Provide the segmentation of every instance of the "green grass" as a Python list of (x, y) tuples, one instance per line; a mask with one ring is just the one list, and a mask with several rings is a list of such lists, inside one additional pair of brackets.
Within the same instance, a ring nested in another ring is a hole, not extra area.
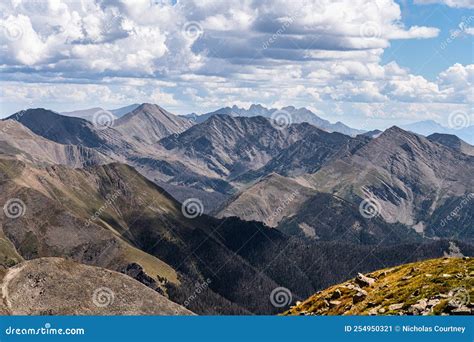
[[(372, 286), (363, 288), (368, 292), (367, 298), (357, 304), (353, 304), (352, 298), (358, 291), (345, 288), (349, 283), (353, 283), (353, 280), (329, 288), (315, 295), (284, 313), (284, 315), (314, 314), (337, 315), (367, 315), (374, 306), (385, 310), (384, 314), (398, 314), (400, 310), (389, 310), (390, 305), (403, 303), (403, 310), (423, 299), (431, 299), (440, 295), (446, 295), (454, 289), (464, 288), (469, 294), (472, 302), (474, 298), (474, 259), (450, 258), (428, 260), (369, 273), (369, 277), (378, 279)], [(328, 300), (337, 288), (342, 292), (341, 298), (337, 299), (341, 304), (320, 312), (325, 306), (324, 299)], [(432, 314), (441, 314), (450, 298), (439, 298), (440, 302), (433, 309)]]

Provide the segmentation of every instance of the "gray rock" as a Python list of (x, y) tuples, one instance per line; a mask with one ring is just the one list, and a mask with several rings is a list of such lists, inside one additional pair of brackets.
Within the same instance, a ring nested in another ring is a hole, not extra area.
[(376, 280), (373, 278), (368, 277), (360, 273), (357, 274), (359, 275), (355, 278), (355, 282), (360, 286), (363, 287), (367, 286), (371, 286)]
[(392, 311), (399, 310), (405, 305), (402, 303), (396, 303), (398, 304), (393, 304), (388, 307), (389, 310)]

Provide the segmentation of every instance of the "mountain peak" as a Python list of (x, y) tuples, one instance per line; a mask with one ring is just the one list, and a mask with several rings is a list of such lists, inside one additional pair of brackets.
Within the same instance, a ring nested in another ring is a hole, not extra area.
[(192, 122), (186, 118), (174, 115), (158, 105), (149, 103), (143, 103), (134, 110), (115, 121), (114, 128), (127, 136), (131, 137), (136, 140), (148, 144), (153, 144), (165, 137), (172, 134), (180, 133), (192, 126)]
[(19, 111), (2, 120), (6, 120), (10, 119), (15, 120), (24, 124), (26, 120), (30, 121), (32, 120), (39, 123), (41, 122), (44, 126), (50, 124), (49, 120), (55, 120), (68, 121), (78, 123), (85, 125), (89, 125), (88, 121), (81, 118), (74, 117), (70, 117), (63, 115), (51, 110), (43, 108), (30, 108), (30, 109)]
[(390, 127), (383, 132), (381, 136), (390, 136), (399, 135), (414, 134), (407, 131), (406, 131), (395, 125)]
[(153, 110), (157, 109), (160, 110), (164, 110), (163, 108), (156, 104), (148, 103), (142, 103), (134, 110)]

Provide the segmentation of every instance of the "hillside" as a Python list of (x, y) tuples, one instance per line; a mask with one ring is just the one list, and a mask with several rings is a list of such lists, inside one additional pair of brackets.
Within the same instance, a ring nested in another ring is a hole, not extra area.
[[(421, 234), (434, 235), (434, 230), (439, 230), (434, 221), (435, 217), (443, 218), (443, 214), (448, 214), (453, 202), (460, 201), (474, 191), (474, 180), (471, 176), (474, 172), (474, 158), (445, 146), (431, 141), (422, 136), (411, 133), (394, 126), (353, 153), (332, 161), (307, 178), (316, 189), (336, 195), (359, 206), (363, 199), (369, 198), (376, 203), (378, 215), (390, 223), (401, 223), (414, 229)], [(462, 211), (453, 224), (439, 233), (445, 236), (456, 236), (460, 233), (467, 238), (472, 238), (473, 231), (467, 229), (471, 210)]]
[(0, 269), (0, 286), (2, 297), (0, 304), (0, 314), (15, 315), (193, 315), (190, 311), (168, 299), (137, 281), (123, 274), (96, 267), (83, 265), (72, 261), (59, 258), (41, 258), (24, 262), (6, 270)]
[(0, 121), (0, 154), (22, 160), (40, 164), (63, 164), (72, 167), (82, 167), (86, 166), (104, 164), (112, 161), (110, 158), (94, 149), (78, 145), (70, 145), (60, 144), (44, 138), (34, 133), (26, 127), (14, 120), (8, 120), (4, 121)]
[(237, 178), (236, 181), (250, 181), (274, 172), (281, 175), (295, 177), (310, 173), (314, 173), (332, 160), (340, 158), (345, 155), (353, 153), (366, 144), (370, 139), (362, 137), (353, 138), (339, 133), (330, 133), (317, 129), (313, 129), (308, 135), (292, 144), (288, 147), (283, 149), (274, 157), (260, 169), (253, 171), (253, 170)]
[(428, 260), (380, 270), (365, 275), (361, 274), (355, 278), (319, 292), (288, 310), (284, 315), (440, 315), (474, 315), (474, 304), (472, 300), (474, 296), (474, 259), (466, 257), (464, 258), (445, 258)]
[(297, 211), (303, 202), (315, 194), (315, 191), (299, 184), (294, 180), (275, 174), (269, 174), (250, 187), (239, 193), (224, 203), (218, 212), (216, 217), (224, 217), (235, 216), (248, 221), (257, 221), (262, 222), (271, 227), (276, 227), (283, 218)]

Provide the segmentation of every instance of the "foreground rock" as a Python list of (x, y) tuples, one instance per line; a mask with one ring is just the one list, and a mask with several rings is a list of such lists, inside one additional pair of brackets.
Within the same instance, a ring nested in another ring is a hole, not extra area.
[(192, 315), (192, 312), (168, 299), (137, 281), (123, 274), (96, 267), (88, 266), (60, 258), (41, 258), (21, 263), (14, 267), (4, 270), (0, 270), (0, 285), (2, 296), (0, 303), (0, 314), (5, 315)]

